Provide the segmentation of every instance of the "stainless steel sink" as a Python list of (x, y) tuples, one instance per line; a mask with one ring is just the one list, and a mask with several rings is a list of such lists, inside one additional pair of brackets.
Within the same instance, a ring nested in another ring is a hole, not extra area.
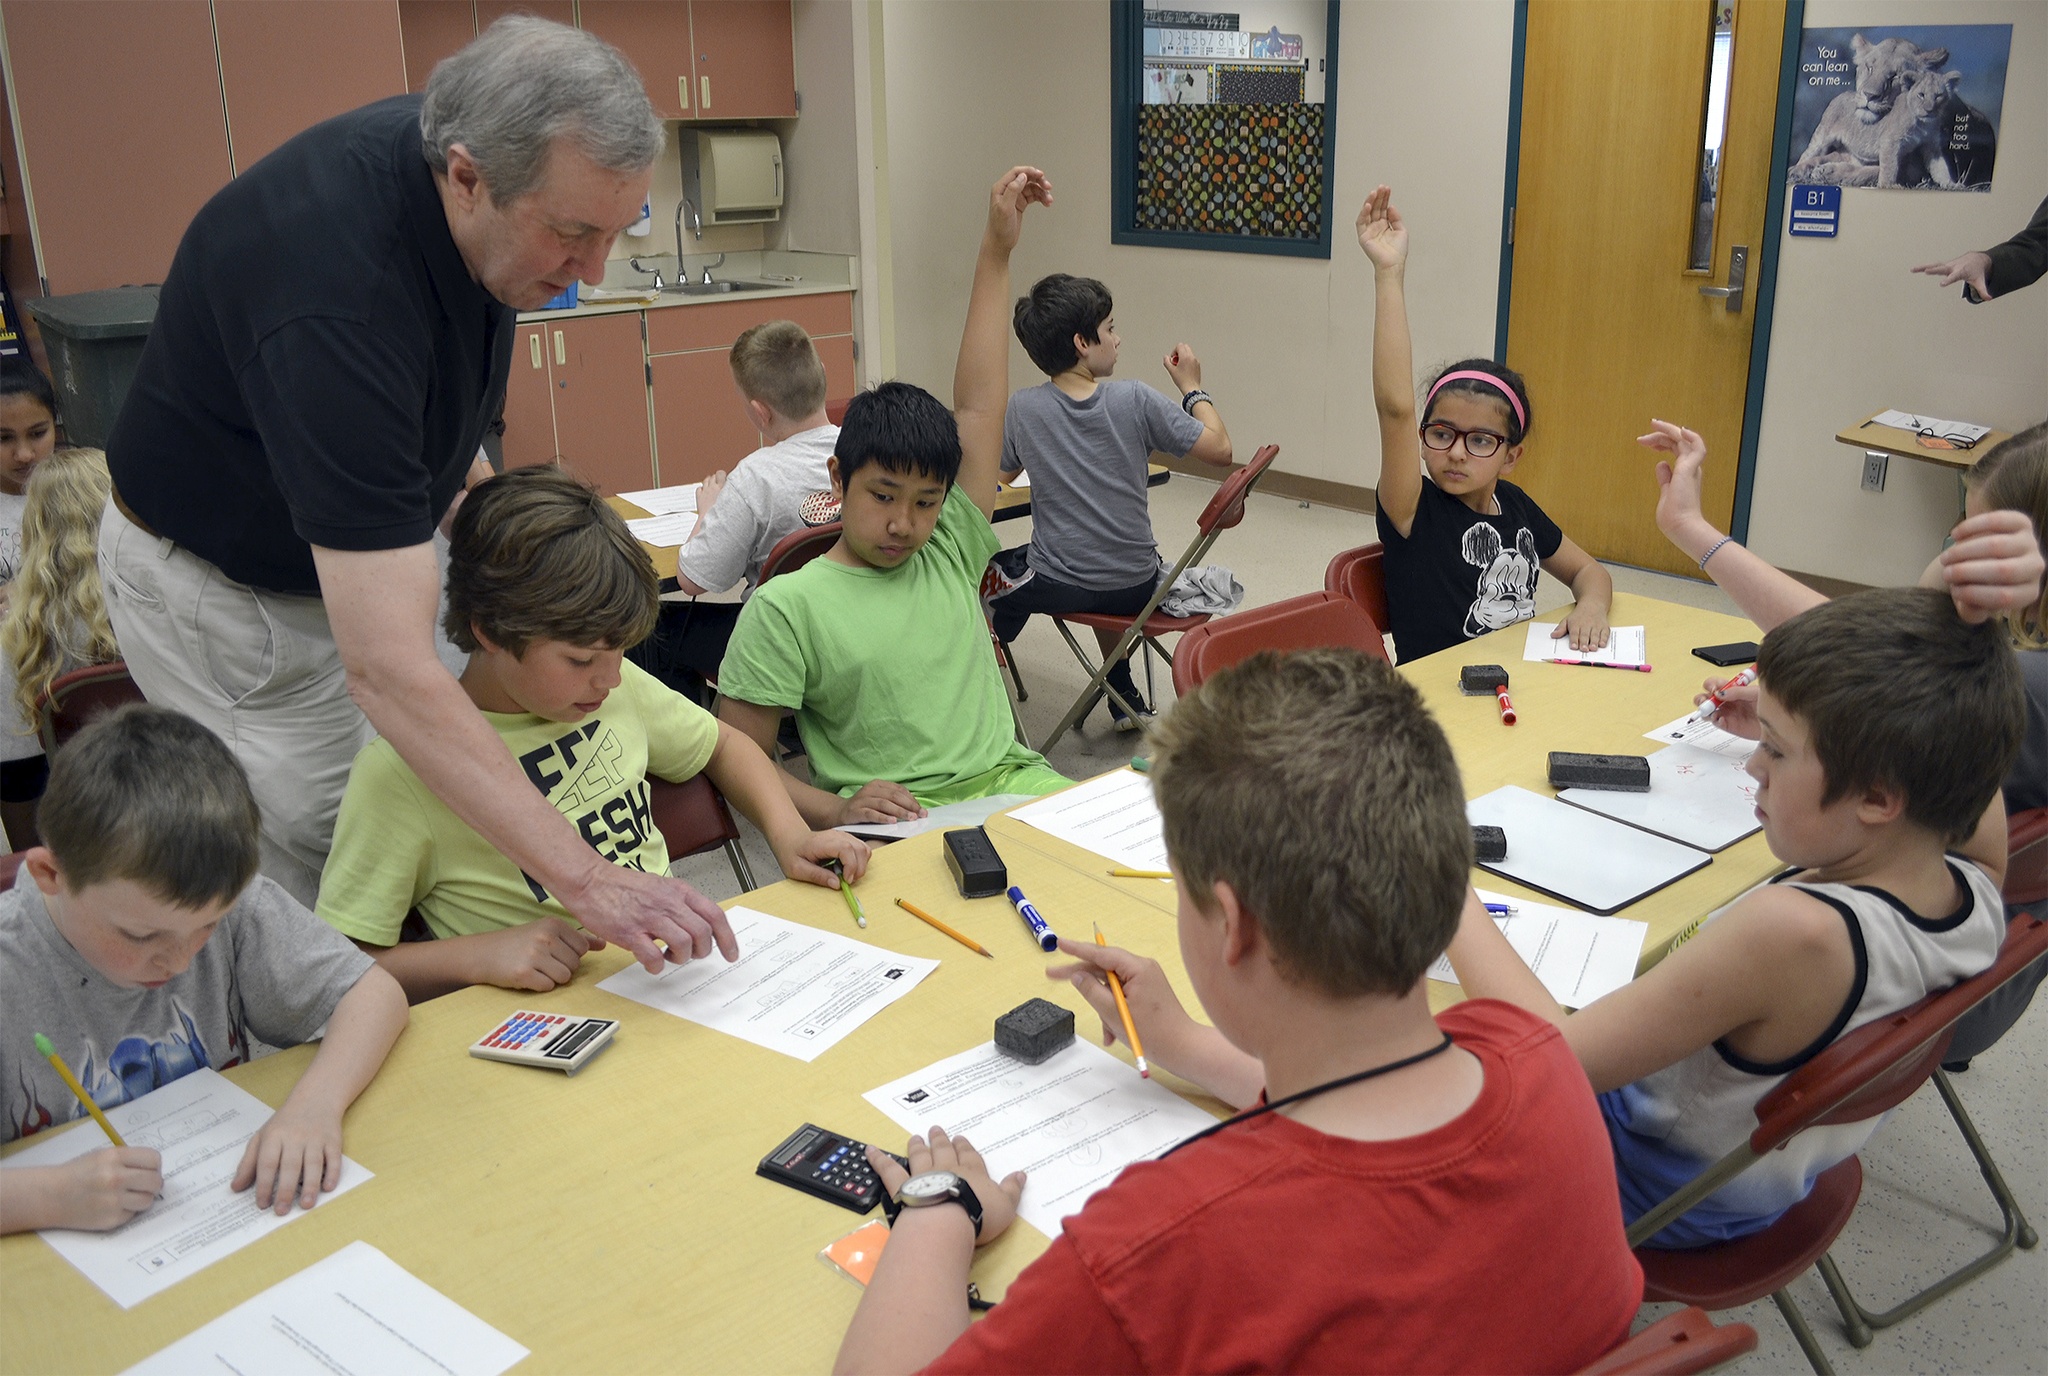
[(774, 289), (776, 284), (750, 281), (727, 280), (704, 283), (686, 283), (666, 288), (667, 291), (687, 296), (698, 296), (722, 294), (738, 291), (767, 290)]

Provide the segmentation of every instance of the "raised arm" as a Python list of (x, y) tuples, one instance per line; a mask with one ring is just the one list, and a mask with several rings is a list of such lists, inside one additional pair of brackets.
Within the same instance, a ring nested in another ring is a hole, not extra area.
[[(1232, 458), (1231, 440), (1219, 412), (1211, 399), (1196, 400), (1188, 413), (1203, 425), (1203, 434), (1183, 456), (1218, 466), (1227, 466)], [(1201, 364), (1190, 345), (1181, 342), (1163, 359), (1164, 367), (1183, 398), (1189, 393), (1202, 388)]]
[(1405, 263), (1409, 241), (1404, 222), (1390, 201), (1390, 188), (1380, 184), (1368, 198), (1355, 221), (1359, 243), (1374, 267), (1376, 311), (1374, 329), (1373, 386), (1381, 440), (1381, 468), (1375, 502), (1404, 536), (1408, 534), (1421, 494), (1422, 477), (1414, 397), (1412, 346), (1405, 303)]
[(1008, 395), (1010, 257), (1019, 238), (1025, 208), (1032, 203), (1052, 204), (1051, 184), (1041, 170), (1021, 165), (1006, 172), (991, 189), (987, 221), (977, 261), (965, 327), (956, 366), (953, 403), (963, 452), (958, 483), (986, 517), (994, 511)]

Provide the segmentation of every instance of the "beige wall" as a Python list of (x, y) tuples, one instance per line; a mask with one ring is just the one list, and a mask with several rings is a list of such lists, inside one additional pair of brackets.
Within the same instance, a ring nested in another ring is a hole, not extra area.
[(1865, 583), (1909, 583), (1939, 547), (1958, 510), (1957, 482), (1950, 471), (1914, 461), (1891, 460), (1885, 492), (1860, 491), (1860, 452), (1833, 441), (1836, 430), (1881, 408), (1894, 407), (2013, 429), (2042, 420), (2048, 406), (2048, 282), (1978, 307), (1963, 303), (1959, 287), (1943, 290), (1906, 269), (1997, 243), (2023, 228), (2048, 189), (2048, 7), (2037, 0), (1810, 0), (1804, 21), (1809, 27), (1929, 23), (2011, 23), (2013, 34), (1993, 188), (1987, 195), (1845, 188), (1838, 239), (1783, 242), (1749, 541), (1758, 554), (1785, 567)]
[[(883, 10), (887, 119), (886, 187), (893, 269), (897, 374), (947, 398), (988, 188), (1007, 165), (1035, 162), (1053, 178), (1056, 206), (1033, 214), (1013, 266), (1017, 290), (1051, 270), (1098, 276), (1112, 288), (1123, 346), (1119, 374), (1171, 389), (1159, 359), (1180, 339), (1192, 343), (1242, 459), (1265, 441), (1281, 444), (1280, 470), (1359, 485), (1376, 483), (1379, 457), (1369, 394), (1371, 274), (1348, 226), (1372, 184), (1388, 181), (1414, 230), (1410, 285), (1419, 366), (1492, 350), (1512, 35), (1510, 0), (1441, 5), (1432, 0), (1345, 6), (1340, 34), (1334, 257), (1327, 261), (1110, 245), (1109, 5), (1049, 0), (887, 0)], [(1013, 340), (1012, 386), (1043, 380)]]

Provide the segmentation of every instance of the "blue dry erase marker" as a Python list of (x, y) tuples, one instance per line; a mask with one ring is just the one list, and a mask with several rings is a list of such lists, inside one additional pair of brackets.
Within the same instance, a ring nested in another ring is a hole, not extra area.
[(1505, 904), (1488, 902), (1483, 905), (1488, 913), (1495, 916), (1512, 916), (1516, 911), (1515, 907)]
[(1058, 949), (1058, 940), (1056, 935), (1019, 887), (1011, 886), (1007, 892), (1007, 896), (1043, 951), (1050, 953)]

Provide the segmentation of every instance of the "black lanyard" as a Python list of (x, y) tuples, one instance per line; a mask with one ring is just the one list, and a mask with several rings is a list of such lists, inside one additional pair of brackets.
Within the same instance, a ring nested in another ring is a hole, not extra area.
[(1195, 1134), (1161, 1154), (1160, 1159), (1235, 1125), (1314, 1096), (1400, 1070), (1434, 1057), (1451, 1048), (1454, 1043), (1448, 1034), (1444, 1034), (1442, 1041), (1428, 1050), (1385, 1064), (1323, 1083), (1243, 1112)]

